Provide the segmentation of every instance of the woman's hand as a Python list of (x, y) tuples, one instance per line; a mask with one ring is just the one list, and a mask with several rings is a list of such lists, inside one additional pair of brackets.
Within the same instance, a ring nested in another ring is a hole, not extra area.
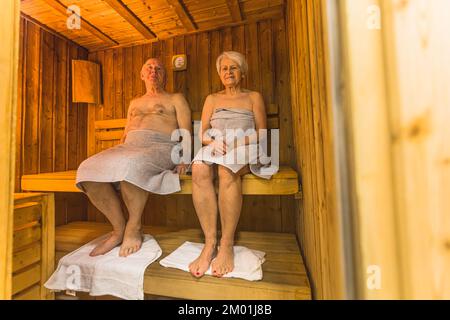
[(188, 166), (188, 165), (183, 163), (182, 164), (178, 164), (173, 171), (175, 173), (180, 174), (178, 175), (182, 175), (186, 174), (186, 173)]
[(216, 139), (218, 140), (214, 140), (210, 145), (212, 148), (212, 152), (213, 156), (224, 156), (227, 152), (227, 145), (225, 140), (221, 139)]

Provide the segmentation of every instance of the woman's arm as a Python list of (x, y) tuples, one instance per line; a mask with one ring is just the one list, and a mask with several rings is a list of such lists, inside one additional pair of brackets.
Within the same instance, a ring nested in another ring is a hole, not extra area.
[(207, 131), (211, 128), (210, 124), (210, 120), (213, 113), (214, 108), (213, 97), (212, 95), (208, 95), (206, 99), (202, 110), (201, 121), (201, 125), (198, 133), (200, 141), (201, 141), (202, 145), (208, 145), (210, 144), (215, 141), (207, 134)]
[(245, 138), (237, 142), (237, 146), (242, 145), (257, 144), (259, 141), (259, 130), (263, 129), (267, 129), (267, 119), (265, 106), (264, 101), (262, 95), (258, 92), (250, 92), (250, 98), (252, 102), (252, 108), (254, 116), (256, 132), (249, 136), (245, 136)]

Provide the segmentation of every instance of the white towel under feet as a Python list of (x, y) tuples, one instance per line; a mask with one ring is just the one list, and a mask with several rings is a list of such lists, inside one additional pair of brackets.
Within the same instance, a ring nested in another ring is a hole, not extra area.
[[(261, 280), (263, 277), (262, 267), (261, 267), (265, 260), (265, 253), (257, 250), (252, 250), (242, 246), (234, 246), (234, 270), (223, 277), (230, 278), (230, 277), (239, 278), (251, 281)], [(204, 244), (188, 242), (186, 242), (166, 257), (160, 261), (160, 264), (165, 267), (169, 267), (178, 269), (189, 272), (189, 264), (199, 256), (203, 248)], [(208, 275), (212, 275), (211, 266), (205, 274)]]
[(144, 240), (141, 249), (137, 252), (126, 257), (120, 257), (119, 254), (120, 247), (116, 247), (106, 254), (94, 257), (88, 255), (98, 243), (110, 235), (105, 235), (94, 240), (65, 256), (59, 261), (57, 269), (45, 284), (45, 287), (52, 290), (66, 290), (88, 292), (93, 296), (108, 295), (112, 295), (123, 299), (136, 300), (143, 300), (144, 296), (143, 288), (144, 274), (147, 267), (162, 255), (162, 250), (154, 238), (150, 235), (144, 235)]

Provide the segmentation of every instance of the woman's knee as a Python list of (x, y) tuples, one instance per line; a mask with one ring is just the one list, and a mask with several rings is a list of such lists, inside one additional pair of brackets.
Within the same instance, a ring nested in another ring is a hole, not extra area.
[(240, 182), (240, 176), (236, 173), (234, 173), (229, 169), (225, 167), (221, 166), (220, 165), (218, 169), (219, 185), (222, 187), (229, 187), (230, 185), (237, 184)]
[(202, 163), (194, 163), (192, 166), (192, 180), (194, 184), (198, 185), (202, 185), (206, 183), (210, 183), (214, 178), (213, 169), (212, 167), (206, 164)]

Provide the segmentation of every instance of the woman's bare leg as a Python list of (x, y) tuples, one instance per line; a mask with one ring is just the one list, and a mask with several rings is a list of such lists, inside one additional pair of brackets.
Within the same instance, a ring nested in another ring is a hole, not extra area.
[(125, 257), (136, 252), (141, 248), (142, 242), (142, 232), (141, 217), (147, 201), (149, 193), (146, 191), (130, 183), (121, 180), (120, 184), (122, 197), (127, 208), (128, 209), (129, 217), (125, 230), (123, 242), (120, 249), (119, 256)]
[(215, 253), (215, 249), (217, 240), (217, 200), (214, 185), (214, 176), (213, 167), (203, 163), (195, 163), (192, 167), (192, 187), (193, 203), (205, 237), (205, 245), (199, 257), (189, 265), (189, 269), (192, 275), (196, 277), (201, 277), (208, 269)]
[(94, 248), (90, 254), (92, 256), (102, 255), (108, 252), (122, 242), (125, 228), (125, 221), (119, 197), (110, 183), (87, 182), (83, 182), (82, 185), (89, 199), (94, 206), (103, 213), (112, 225), (113, 226), (113, 230), (110, 236), (104, 241)]
[(220, 277), (230, 272), (234, 269), (234, 252), (233, 254), (234, 236), (239, 219), (242, 207), (242, 195), (241, 174), (245, 173), (244, 170), (235, 174), (227, 168), (220, 165), (218, 169), (219, 183), (219, 209), (221, 222), (222, 232), (220, 243), (217, 256), (211, 264), (213, 275)]

